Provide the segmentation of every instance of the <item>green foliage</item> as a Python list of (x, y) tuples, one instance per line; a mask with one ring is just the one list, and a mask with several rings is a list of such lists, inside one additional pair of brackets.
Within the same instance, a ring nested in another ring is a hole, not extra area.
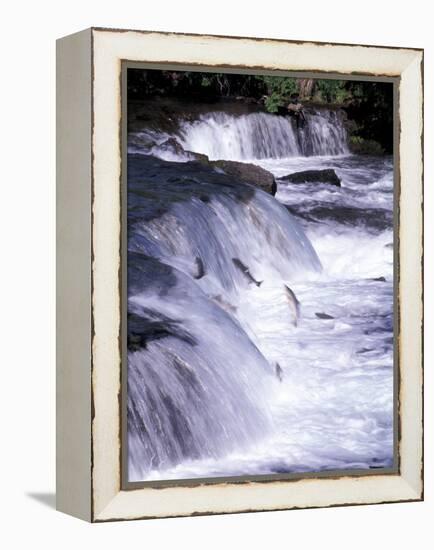
[(354, 135), (350, 137), (350, 147), (352, 152), (356, 154), (378, 155), (382, 155), (385, 151), (378, 141), (370, 139), (365, 139), (359, 136)]
[(393, 149), (393, 86), (389, 83), (327, 79), (297, 79), (292, 77), (251, 75), (192, 71), (171, 71), (147, 69), (128, 69), (128, 97), (132, 100), (141, 100), (154, 97), (170, 97), (207, 102), (222, 99), (244, 98), (253, 104), (261, 104), (264, 100), (264, 108), (271, 113), (279, 113), (288, 102), (301, 101), (306, 107), (311, 101), (328, 105), (342, 106), (348, 117), (347, 128), (351, 137), (362, 138), (364, 142), (354, 142), (354, 147), (362, 147), (374, 150), (373, 142), (379, 143), (384, 150), (390, 153)]
[(211, 85), (211, 80), (208, 75), (203, 75), (202, 78), (201, 82), (201, 86), (206, 87), (212, 86)]
[(291, 77), (269, 76), (257, 76), (258, 79), (265, 83), (268, 93), (278, 93), (282, 95), (287, 97), (294, 93), (298, 90), (296, 79)]
[(347, 88), (348, 81), (325, 79), (320, 79), (316, 81), (317, 97), (320, 101), (330, 103), (341, 104), (352, 95)]
[(282, 105), (283, 103), (281, 96), (277, 93), (272, 93), (271, 95), (266, 97), (265, 100), (264, 104), (266, 109), (269, 113), (276, 113)]
[(265, 106), (268, 112), (274, 113), (287, 102), (289, 101), (292, 94), (297, 93), (298, 89), (297, 83), (295, 78), (289, 77), (267, 76), (258, 76), (256, 77), (259, 81), (263, 82), (266, 88), (267, 96), (265, 100)]
[[(379, 154), (374, 152), (375, 146), (372, 142), (375, 142), (388, 153), (393, 153), (393, 86), (391, 83), (373, 82), (348, 82), (348, 87), (351, 93), (351, 101), (346, 109), (348, 118), (357, 122), (357, 128), (352, 132), (352, 136), (363, 138), (368, 144), (367, 146), (365, 142), (364, 148), (372, 149), (372, 154)], [(355, 147), (359, 146), (356, 142)]]

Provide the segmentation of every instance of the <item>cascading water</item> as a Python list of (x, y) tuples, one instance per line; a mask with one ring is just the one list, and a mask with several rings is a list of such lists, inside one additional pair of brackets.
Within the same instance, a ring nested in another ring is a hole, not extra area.
[[(131, 480), (140, 480), (156, 471), (173, 466), (187, 459), (215, 458), (252, 443), (269, 430), (271, 422), (266, 396), (270, 391), (270, 366), (236, 321), (220, 307), (218, 302), (211, 299), (184, 273), (148, 258), (132, 256), (134, 265), (127, 273), (131, 282), (129, 303), (130, 331), (147, 332), (146, 349), (130, 344), (128, 386), (129, 446), (129, 471)], [(156, 274), (159, 278), (157, 288), (152, 284)]]
[[(305, 112), (305, 121), (297, 126), (293, 119), (259, 112), (239, 115), (217, 112), (204, 113), (194, 121), (182, 119), (173, 133), (145, 130), (129, 134), (128, 183), (128, 445), (130, 481), (240, 475), (391, 466), (393, 459), (393, 200), (393, 166), (390, 158), (365, 158), (348, 156), (347, 137), (340, 112), (320, 110)], [(211, 158), (254, 162), (272, 172), (279, 182), (276, 198), (195, 160), (190, 151), (207, 155)], [(342, 180), (342, 188), (318, 184), (289, 184), (277, 178), (289, 173), (314, 168), (334, 168)], [(299, 307), (290, 296), (295, 293)]]
[[(129, 405), (129, 461), (130, 479), (140, 479), (188, 459), (218, 457), (252, 444), (269, 431), (272, 422), (267, 398), (275, 385), (274, 369), (259, 350), (237, 315), (241, 297), (251, 287), (241, 265), (248, 266), (251, 276), (260, 281), (290, 281), (319, 271), (320, 263), (304, 232), (283, 206), (266, 193), (232, 181), (223, 175), (197, 172), (193, 181), (186, 164), (163, 163), (150, 157), (135, 157), (129, 163), (129, 242), (128, 301), (130, 345), (128, 387)], [(135, 174), (153, 175), (153, 188), (146, 190), (143, 179)], [(285, 288), (280, 283), (282, 298)]]
[(319, 155), (339, 155), (348, 153), (347, 138), (341, 113), (332, 111), (307, 112), (297, 125), (293, 118), (262, 113), (253, 113), (239, 116), (235, 116), (220, 112), (203, 115), (196, 121), (181, 123), (180, 136), (182, 144), (186, 150), (208, 154), (210, 159), (243, 160)]
[(324, 110), (315, 112), (306, 112), (305, 117), (305, 123), (298, 126), (298, 139), (302, 156), (321, 156), (328, 155), (332, 156), (348, 154), (347, 133), (343, 122), (342, 113), (339, 111), (333, 111)]
[(181, 124), (180, 136), (185, 149), (206, 154), (212, 159), (238, 160), (294, 156), (300, 154), (296, 133), (291, 120), (287, 117), (278, 117), (263, 113), (255, 113), (238, 116), (234, 116), (220, 112), (203, 115), (196, 121)]
[[(212, 160), (220, 159), (242, 161), (273, 159), (307, 156), (324, 156), (345, 155), (349, 153), (347, 141), (347, 136), (342, 113), (338, 111), (319, 110), (306, 112), (298, 123), (291, 117), (273, 115), (261, 112), (238, 115), (217, 111), (201, 115), (194, 121), (180, 120), (178, 131), (172, 134), (150, 130), (131, 133), (129, 137), (129, 153), (150, 154), (169, 161), (187, 162), (195, 159), (187, 151), (205, 154)], [(175, 152), (163, 145), (171, 138), (176, 138), (182, 145), (186, 152)]]

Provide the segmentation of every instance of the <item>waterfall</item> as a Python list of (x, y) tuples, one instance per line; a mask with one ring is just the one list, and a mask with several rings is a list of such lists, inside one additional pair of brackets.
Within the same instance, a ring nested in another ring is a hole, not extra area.
[[(141, 480), (154, 470), (160, 471), (186, 460), (223, 456), (237, 448), (248, 446), (269, 430), (271, 422), (267, 404), (272, 379), (270, 366), (234, 318), (223, 310), (217, 301), (206, 295), (187, 274), (140, 255), (128, 272), (133, 286), (128, 308), (133, 321), (131, 331), (135, 326), (147, 329), (146, 348), (130, 349), (128, 361), (128, 400), (129, 472), (130, 480)], [(159, 277), (156, 295), (150, 293), (156, 271)]]
[[(349, 155), (342, 111), (305, 108), (304, 120), (261, 112), (241, 113), (237, 104), (228, 110), (203, 113), (209, 105), (190, 113), (182, 106), (166, 125), (134, 123), (128, 135), (128, 227), (127, 416), (128, 480), (135, 481), (204, 478), (391, 466), (393, 457), (393, 236), (392, 228), (393, 162)], [(203, 154), (213, 158), (250, 162), (270, 171), (277, 180), (277, 193), (274, 197), (251, 185), (240, 183), (235, 171), (223, 168), (231, 163), (210, 163)], [(344, 185), (288, 184), (280, 176), (304, 170), (335, 168)]]
[(272, 428), (268, 398), (276, 383), (274, 368), (258, 348), (238, 309), (242, 297), (259, 289), (259, 284), (275, 284), (282, 289), (285, 282), (304, 279), (321, 268), (315, 252), (300, 226), (284, 207), (270, 195), (211, 170), (197, 167), (193, 178), (188, 163), (165, 162), (150, 156), (130, 155), (129, 160), (128, 294), (129, 336), (128, 381), (128, 420), (129, 476), (131, 481), (158, 476), (160, 472), (179, 463), (200, 458), (215, 458), (252, 445)]
[(306, 123), (299, 126), (298, 133), (298, 138), (303, 156), (341, 155), (349, 153), (347, 138), (347, 134), (340, 111), (326, 110), (312, 112), (305, 113)]
[(321, 155), (339, 155), (348, 154), (347, 137), (341, 114), (337, 111), (320, 110), (306, 112), (303, 119), (296, 123), (293, 118), (259, 112), (236, 116), (221, 112), (213, 112), (200, 116), (196, 121), (186, 121), (181, 124), (179, 136), (183, 146), (187, 150), (207, 154), (210, 159), (245, 160)]
[(317, 255), (301, 227), (284, 206), (271, 196), (203, 163), (188, 162), (195, 159), (191, 152), (207, 154), (210, 159), (246, 160), (346, 154), (346, 134), (341, 116), (337, 111), (308, 111), (298, 125), (293, 118), (258, 112), (237, 116), (222, 112), (209, 112), (192, 121), (182, 120), (174, 134), (146, 129), (129, 135), (128, 184), (128, 455), (130, 481), (157, 479), (166, 471), (196, 460), (212, 460), (251, 448), (274, 430), (270, 405), (277, 381), (275, 373), (275, 350), (257, 336), (254, 320), (264, 314), (264, 304), (270, 298), (279, 310), (279, 321), (290, 331), (294, 324), (294, 304), (289, 304), (285, 285), (306, 281), (322, 268)]
[(254, 113), (246, 115), (235, 116), (220, 112), (203, 115), (197, 121), (184, 123), (181, 127), (181, 135), (183, 143), (185, 149), (205, 153), (212, 159), (240, 160), (292, 156), (300, 155), (295, 131), (291, 119), (262, 113)]

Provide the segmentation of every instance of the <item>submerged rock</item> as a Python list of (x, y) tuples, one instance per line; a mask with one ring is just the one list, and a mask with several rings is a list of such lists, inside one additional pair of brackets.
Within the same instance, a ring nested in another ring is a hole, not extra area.
[(141, 316), (134, 313), (128, 313), (128, 323), (127, 346), (129, 351), (136, 351), (141, 348), (147, 348), (148, 343), (152, 341), (159, 340), (169, 337), (177, 338), (193, 346), (197, 343), (195, 338), (185, 329), (181, 325), (180, 321), (171, 319), (166, 316), (158, 314), (150, 310), (144, 309)]
[(370, 232), (377, 233), (393, 227), (393, 212), (379, 208), (360, 208), (341, 205), (320, 203), (314, 202), (310, 204), (300, 201), (299, 203), (286, 206), (290, 213), (308, 222), (314, 222), (327, 223), (331, 222), (353, 227), (357, 226), (365, 228)]
[(161, 144), (160, 147), (165, 150), (169, 151), (175, 154), (184, 154), (185, 152), (184, 148), (182, 146), (175, 138), (171, 137)]
[(340, 187), (341, 185), (341, 181), (334, 169), (326, 169), (322, 170), (308, 170), (286, 175), (280, 178), (279, 179), (293, 183), (324, 183), (329, 184)]
[(209, 159), (207, 155), (186, 150), (176, 138), (171, 137), (159, 145), (154, 145), (158, 150), (163, 152), (170, 153), (175, 157), (179, 157), (181, 159), (186, 159), (190, 161), (197, 161), (205, 164), (209, 163)]
[(185, 152), (189, 155), (195, 160), (204, 164), (209, 164), (209, 157), (205, 154), (194, 152), (189, 150)]
[(368, 353), (375, 350), (373, 349), (375, 348), (362, 348), (356, 351), (357, 354), (363, 354)]

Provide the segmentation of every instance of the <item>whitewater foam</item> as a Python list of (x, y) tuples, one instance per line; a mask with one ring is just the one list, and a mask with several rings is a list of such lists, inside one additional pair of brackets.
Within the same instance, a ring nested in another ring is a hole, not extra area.
[[(253, 160), (278, 177), (303, 169), (334, 168), (342, 180), (342, 188), (315, 184), (298, 185), (279, 182), (276, 199), (250, 187), (212, 183), (210, 175), (187, 174), (188, 165), (173, 164), (174, 182), (162, 182), (158, 170), (144, 168), (133, 173), (155, 175), (147, 187), (129, 177), (130, 251), (155, 258), (152, 268), (142, 266), (137, 273), (138, 287), (130, 287), (129, 311), (152, 323), (152, 339), (144, 349), (130, 351), (129, 474), (131, 480), (173, 479), (317, 471), (338, 469), (390, 467), (393, 463), (393, 166), (391, 158), (349, 157), (343, 121), (336, 112), (322, 112), (302, 130), (291, 119), (260, 113), (239, 116), (210, 113), (193, 122), (183, 122), (177, 136), (184, 148), (218, 158)], [(283, 287), (288, 284), (300, 303), (300, 319), (295, 327)], [(169, 136), (152, 136), (153, 153), (138, 145), (134, 151), (157, 156), (158, 148)], [(238, 257), (261, 285), (250, 284), (233, 262)], [(197, 279), (197, 257), (203, 262), (204, 275)], [(275, 375), (275, 364), (281, 368), (281, 382)]]

